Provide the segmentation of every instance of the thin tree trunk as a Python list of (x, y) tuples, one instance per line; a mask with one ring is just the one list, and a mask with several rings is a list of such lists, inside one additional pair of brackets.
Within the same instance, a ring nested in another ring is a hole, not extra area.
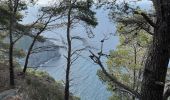
[(10, 78), (10, 84), (13, 88), (14, 84), (15, 86), (14, 81), (14, 72), (13, 59), (13, 38), (12, 34), (13, 30), (12, 32), (13, 23), (13, 19), (11, 15), (10, 20), (10, 27), (9, 25), (10, 30), (9, 28), (9, 33), (10, 37), (8, 38), (10, 38), (10, 42), (9, 53), (9, 64)]
[[(137, 51), (135, 46), (133, 46), (134, 48), (134, 63), (135, 65), (133, 71), (134, 69), (133, 76), (133, 88), (135, 91), (136, 85), (136, 71), (137, 59)], [(132, 99), (135, 100), (136, 97), (134, 96), (132, 96)]]
[(13, 30), (14, 23), (16, 19), (17, 18), (15, 18), (19, 3), (19, 0), (12, 0), (14, 1), (10, 0), (9, 1), (8, 0), (9, 4), (8, 6), (10, 10), (9, 23), (9, 38), (10, 42), (9, 51), (9, 66), (10, 80), (10, 86), (13, 87), (14, 87), (15, 83), (14, 80), (15, 76), (14, 78), (14, 73), (13, 58), (13, 53), (14, 45), (13, 36), (14, 28)]
[(66, 76), (65, 92), (65, 100), (69, 100), (69, 94), (70, 82), (69, 84), (70, 80), (69, 75), (70, 77), (69, 73), (70, 75), (71, 60), (71, 48), (72, 50), (71, 41), (70, 30), (71, 22), (71, 18), (70, 20), (71, 14), (71, 1), (69, 1), (69, 4), (70, 8), (69, 6), (68, 16), (67, 31), (67, 36), (68, 50), (67, 61)]
[(14, 73), (13, 58), (13, 35), (12, 37), (13, 31), (13, 25), (14, 17), (13, 19), (14, 15), (14, 14), (12, 6), (12, 2), (13, 1), (9, 0), (9, 4), (10, 12), (11, 12), (9, 22), (10, 20), (9, 27), (9, 38), (10, 42), (9, 51), (9, 67), (10, 81), (10, 86), (14, 87), (15, 83), (14, 85)]

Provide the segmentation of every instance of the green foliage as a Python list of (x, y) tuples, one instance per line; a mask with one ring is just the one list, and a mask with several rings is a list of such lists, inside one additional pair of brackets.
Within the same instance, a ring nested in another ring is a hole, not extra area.
[(45, 37), (41, 35), (42, 36), (38, 36), (37, 41), (40, 42), (45, 42), (46, 40), (46, 38)]
[[(0, 52), (2, 52), (2, 55), (6, 56), (6, 58), (9, 52), (9, 44), (7, 43), (2, 42), (4, 41), (0, 41), (0, 48), (1, 46)], [(24, 50), (15, 48), (13, 51), (13, 52), (14, 55), (12, 55), (16, 58), (21, 58), (25, 57), (25, 53)], [(3, 40), (3, 39), (2, 38), (2, 40)]]
[(75, 6), (73, 6), (73, 9), (76, 9), (76, 13), (78, 14), (73, 15), (78, 19), (79, 19), (84, 22), (88, 25), (90, 25), (94, 27), (98, 24), (97, 21), (97, 20), (94, 15), (97, 14), (95, 12), (91, 10), (91, 9), (93, 2), (92, 0), (89, 0), (85, 1), (80, 1), (75, 4)]
[(24, 50), (21, 49), (17, 50), (19, 49), (15, 49), (13, 52), (15, 57), (21, 58), (25, 57), (25, 53)]
[(38, 10), (48, 14), (54, 14), (52, 15), (56, 16), (65, 12), (65, 7), (61, 6), (54, 6), (56, 7), (52, 6), (44, 6), (46, 7), (42, 7), (42, 8)]
[[(11, 18), (9, 18), (11, 14), (8, 3), (8, 1), (4, 0), (5, 1), (0, 1), (0, 16), (1, 14), (0, 19), (0, 24), (3, 25), (9, 25), (9, 19)], [(23, 19), (23, 15), (18, 11), (21, 11), (27, 9), (27, 6), (24, 1), (20, 1), (18, 7), (15, 17), (15, 21), (21, 21)]]
[(30, 69), (29, 68), (27, 72), (32, 75), (40, 78), (47, 78), (47, 76), (50, 80), (55, 81), (52, 77), (50, 77), (48, 73), (44, 71), (41, 71)]
[(129, 44), (133, 45), (132, 44), (140, 46), (138, 47), (146, 46), (144, 47), (148, 46), (150, 41), (152, 41), (151, 35), (150, 35), (145, 31), (139, 28), (134, 27), (136, 28), (134, 28), (132, 25), (130, 29), (129, 27), (131, 26), (127, 26), (125, 23), (119, 23), (117, 26), (117, 32), (121, 34), (119, 34), (120, 36), (120, 44), (127, 45), (125, 44)]
[[(95, 12), (91, 10), (93, 4), (93, 0), (89, 0), (85, 1), (77, 1), (73, 3), (75, 4), (71, 4), (71, 16), (73, 19), (78, 21), (79, 23), (80, 21), (83, 22), (88, 25), (94, 27), (98, 24), (97, 21), (96, 17), (95, 19), (95, 15), (96, 13)], [(69, 12), (67, 12), (69, 8), (69, 6), (64, 0), (60, 2), (60, 4), (56, 6), (57, 5), (52, 6), (42, 7), (42, 9), (40, 9), (40, 10), (49, 14), (53, 14), (54, 16), (63, 15), (63, 17), (67, 16), (67, 13)]]
[[(109, 96), (109, 100), (131, 100), (127, 97), (129, 96), (123, 93), (119, 94), (121, 93), (116, 93), (116, 91), (113, 92), (114, 95), (110, 97)], [(125, 95), (127, 96), (124, 96)]]
[(44, 25), (43, 23), (36, 23), (34, 26), (34, 28), (39, 30), (43, 29)]
[(8, 10), (9, 10), (7, 4), (1, 1), (0, 4), (0, 16), (1, 14), (0, 19), (0, 24), (2, 25), (6, 25), (8, 22), (9, 16), (10, 14)]

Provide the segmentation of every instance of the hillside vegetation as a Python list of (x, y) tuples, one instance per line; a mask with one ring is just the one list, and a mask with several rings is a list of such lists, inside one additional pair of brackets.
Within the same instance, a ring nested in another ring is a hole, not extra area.
[[(28, 70), (27, 74), (23, 75), (21, 72), (21, 70), (18, 66), (16, 69), (15, 72), (15, 80), (16, 84), (15, 88), (10, 87), (9, 84), (9, 74), (8, 67), (5, 63), (1, 62), (0, 65), (0, 100), (64, 100), (64, 88), (62, 84), (58, 82), (57, 82), (45, 72), (39, 71), (35, 71), (31, 69)], [(76, 97), (73, 97), (71, 94), (70, 99), (71, 100), (80, 100)], [(4, 94), (4, 90), (5, 92), (7, 94)]]

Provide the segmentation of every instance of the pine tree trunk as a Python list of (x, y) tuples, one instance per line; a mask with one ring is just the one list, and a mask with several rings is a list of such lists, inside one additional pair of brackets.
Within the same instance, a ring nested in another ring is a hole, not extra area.
[(9, 25), (9, 38), (10, 42), (9, 51), (9, 67), (10, 81), (10, 86), (13, 87), (14, 87), (15, 83), (14, 85), (14, 73), (13, 58), (13, 34), (12, 36), (13, 32), (13, 23), (14, 19), (13, 16), (14, 18), (13, 8), (11, 8), (12, 2), (11, 0), (9, 2), (10, 11), (11, 13), (9, 21), (10, 22)]
[(70, 77), (69, 79), (70, 74), (71, 60), (71, 51), (72, 47), (71, 42), (70, 30), (71, 24), (71, 1), (69, 1), (69, 6), (70, 6), (68, 10), (69, 10), (68, 13), (68, 17), (67, 21), (68, 19), (67, 28), (67, 40), (68, 46), (67, 51), (68, 49), (67, 54), (68, 52), (67, 57), (67, 61), (66, 76), (65, 91), (65, 100), (69, 100), (69, 94), (70, 96), (69, 92), (70, 93), (69, 87), (70, 89)]
[(170, 6), (168, 6), (168, 5), (170, 1), (168, 0), (154, 0), (154, 2), (153, 2), (156, 9), (157, 19), (156, 26), (158, 26), (154, 28), (153, 42), (148, 55), (145, 65), (141, 90), (142, 100), (163, 100), (163, 95), (165, 80), (168, 66), (169, 60), (169, 55), (168, 46), (170, 42)]
[(147, 59), (145, 66), (143, 77), (142, 86), (141, 88), (142, 100), (162, 100), (163, 96), (164, 87), (165, 79), (167, 71), (167, 68), (169, 60), (168, 46), (163, 37), (155, 37), (154, 42)]
[(10, 41), (9, 54), (9, 65), (10, 79), (10, 86), (12, 86), (13, 88), (14, 84), (14, 72), (13, 59), (13, 48), (12, 37), (12, 33), (10, 31)]
[[(137, 50), (136, 46), (133, 46), (134, 52), (134, 66), (135, 64), (133, 71), (133, 90), (137, 90), (136, 86), (137, 87), (136, 81), (137, 83), (136, 79), (137, 79), (136, 75), (136, 71), (137, 59)], [(132, 100), (135, 100), (136, 97), (134, 96), (132, 96)]]

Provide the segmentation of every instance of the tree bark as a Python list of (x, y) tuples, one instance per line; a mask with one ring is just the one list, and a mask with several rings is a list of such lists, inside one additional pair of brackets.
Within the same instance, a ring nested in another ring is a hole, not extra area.
[(163, 100), (163, 95), (165, 80), (168, 66), (169, 60), (169, 55), (168, 46), (170, 42), (170, 6), (168, 6), (170, 2), (169, 0), (153, 0), (154, 5), (156, 9), (156, 13), (157, 17), (156, 27), (154, 29), (153, 42), (149, 52), (148, 55), (145, 65), (142, 84), (141, 91), (142, 100)]

